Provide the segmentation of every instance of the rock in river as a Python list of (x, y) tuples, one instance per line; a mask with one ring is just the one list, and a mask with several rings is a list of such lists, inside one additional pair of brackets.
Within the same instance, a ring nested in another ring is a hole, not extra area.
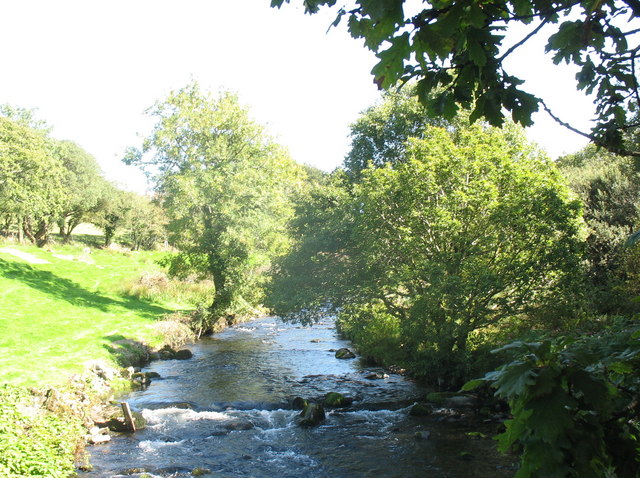
[(346, 348), (340, 348), (342, 349), (338, 349), (335, 353), (335, 357), (338, 359), (352, 359), (356, 357), (356, 355), (350, 350)]
[(345, 407), (350, 405), (354, 401), (350, 398), (346, 397), (340, 393), (336, 392), (330, 392), (325, 395), (324, 400), (324, 404), (328, 407)]
[(305, 407), (301, 414), (297, 417), (297, 421), (298, 425), (303, 426), (316, 426), (320, 424), (325, 418), (325, 412), (323, 406), (319, 404), (313, 403), (308, 403)]

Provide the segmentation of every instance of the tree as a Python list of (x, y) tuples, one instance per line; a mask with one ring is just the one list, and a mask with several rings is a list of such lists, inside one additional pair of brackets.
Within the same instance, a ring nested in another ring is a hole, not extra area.
[[(362, 180), (353, 185), (354, 190), (332, 195), (340, 199), (329, 202), (331, 188), (325, 189), (310, 218), (329, 217), (328, 226), (319, 227), (308, 219), (293, 250), (311, 267), (284, 267), (280, 274), (286, 286), (297, 285), (288, 301), (279, 302), (279, 313), (309, 317), (310, 309), (329, 308), (338, 312), (342, 323), (365, 318), (371, 326), (399, 332), (403, 349), (418, 373), (432, 372), (450, 384), (460, 383), (455, 368), (466, 359), (470, 334), (518, 316), (523, 316), (553, 301), (566, 282), (580, 271), (580, 205), (569, 193), (553, 164), (524, 140), (523, 132), (514, 127), (504, 131), (478, 125), (456, 130), (427, 126), (419, 139), (410, 139), (404, 160), (362, 171)], [(312, 293), (320, 280), (331, 285), (327, 290)], [(304, 273), (312, 276), (310, 287), (305, 287)], [(335, 230), (335, 238), (331, 241), (327, 227)]]
[(63, 186), (63, 165), (59, 159), (50, 154), (46, 137), (42, 132), (0, 116), (0, 213), (5, 217), (4, 223), (12, 222), (18, 225), (19, 231), (25, 233), (30, 240), (40, 246), (47, 244), (51, 224), (60, 212), (65, 193)]
[[(640, 103), (640, 94), (636, 69), (640, 30), (634, 28), (633, 20), (640, 15), (640, 3), (635, 0), (561, 0), (424, 1), (415, 13), (405, 0), (355, 0), (339, 9), (333, 25), (337, 26), (343, 17), (348, 17), (348, 30), (354, 38), (363, 39), (366, 47), (375, 52), (379, 61), (372, 71), (377, 85), (384, 89), (416, 78), (420, 99), (433, 115), (453, 118), (460, 107), (471, 108), (471, 120), (483, 118), (496, 127), (505, 122), (503, 109), (509, 112), (515, 122), (527, 126), (532, 124), (531, 115), (542, 107), (559, 123), (577, 131), (559, 119), (541, 99), (521, 88), (524, 80), (507, 73), (503, 61), (547, 25), (558, 25), (548, 39), (546, 51), (552, 54), (555, 64), (564, 62), (576, 65), (580, 70), (576, 76), (577, 89), (596, 96), (596, 126), (588, 133), (578, 131), (596, 144), (618, 152), (634, 147), (633, 141), (625, 141), (625, 132), (636, 129), (636, 113)], [(314, 14), (323, 6), (333, 7), (336, 0), (304, 0), (306, 12)], [(515, 24), (524, 25), (530, 30), (523, 38), (514, 39), (510, 27)], [(272, 0), (271, 5), (279, 7), (290, 0)], [(640, 150), (626, 151), (640, 157)]]
[(568, 180), (570, 186), (584, 204), (584, 217), (587, 228), (587, 255), (590, 279), (602, 296), (596, 305), (601, 310), (606, 313), (635, 309), (630, 301), (634, 295), (628, 287), (638, 273), (638, 254), (637, 247), (628, 244), (629, 236), (636, 231), (640, 222), (640, 192), (638, 188), (640, 177), (633, 159), (598, 150), (592, 146), (588, 146), (580, 152), (560, 158), (558, 163)]
[(181, 252), (171, 260), (171, 271), (175, 273), (198, 274), (212, 278), (217, 287), (211, 313), (216, 318), (255, 306), (262, 300), (263, 288), (268, 278), (272, 259), (286, 251), (289, 241), (286, 232), (286, 223), (293, 211), (289, 196), (304, 176), (302, 169), (289, 158), (286, 152), (266, 135), (263, 128), (250, 120), (247, 110), (241, 107), (233, 94), (225, 93), (216, 98), (202, 92), (195, 83), (174, 92), (148, 110), (148, 114), (156, 119), (156, 125), (150, 136), (145, 139), (141, 148), (130, 150), (125, 162), (146, 167), (154, 177), (158, 194), (169, 217), (170, 240)]
[(114, 184), (104, 182), (102, 190), (97, 204), (89, 217), (90, 222), (103, 230), (105, 240), (104, 243), (105, 248), (111, 245), (117, 232), (126, 227), (129, 222), (131, 212), (135, 205), (136, 198), (136, 194), (118, 189)]
[(134, 203), (129, 214), (127, 223), (128, 235), (131, 242), (131, 246), (133, 250), (145, 249), (150, 250), (157, 244), (165, 240), (167, 235), (166, 227), (167, 219), (165, 212), (157, 203), (144, 196), (135, 195), (132, 199)]
[(76, 144), (70, 141), (62, 141), (50, 140), (50, 148), (51, 154), (60, 159), (64, 167), (63, 186), (65, 192), (60, 215), (57, 221), (65, 243), (69, 241), (73, 230), (88, 217), (89, 213), (96, 210), (104, 191), (106, 182), (103, 177), (99, 166), (94, 158)]

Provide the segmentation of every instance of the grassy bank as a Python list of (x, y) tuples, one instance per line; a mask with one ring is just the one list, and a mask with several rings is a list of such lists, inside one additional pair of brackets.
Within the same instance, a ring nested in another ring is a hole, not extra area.
[[(144, 344), (153, 347), (179, 342), (186, 326), (176, 332), (176, 322), (160, 320), (180, 310), (193, 309), (195, 300), (210, 300), (210, 283), (180, 283), (168, 279), (157, 262), (165, 253), (148, 251), (107, 250), (86, 246), (93, 243), (90, 236), (75, 245), (54, 245), (46, 249), (10, 243), (0, 243), (0, 453), (0, 475), (5, 476), (40, 476), (65, 477), (71, 475), (87, 429), (93, 426), (94, 414), (102, 401), (110, 395), (109, 379), (87, 372), (88, 364), (98, 361), (114, 368), (122, 364), (123, 352), (130, 344)], [(101, 241), (92, 238), (96, 245)]]
[[(141, 252), (137, 253), (95, 249), (88, 253), (83, 246), (56, 246), (48, 250), (6, 244), (0, 249), (0, 276), (0, 381), (21, 385), (38, 385), (58, 383), (73, 373), (82, 371), (87, 361), (97, 359), (113, 360), (113, 343), (124, 338), (139, 340), (152, 345), (161, 341), (153, 326), (159, 317), (171, 313), (179, 306), (189, 307), (189, 304), (163, 303), (144, 300), (126, 295), (123, 288), (145, 273), (157, 273), (160, 267), (155, 263), (161, 252)], [(48, 263), (31, 263), (33, 259), (16, 257), (11, 251), (18, 251)]]

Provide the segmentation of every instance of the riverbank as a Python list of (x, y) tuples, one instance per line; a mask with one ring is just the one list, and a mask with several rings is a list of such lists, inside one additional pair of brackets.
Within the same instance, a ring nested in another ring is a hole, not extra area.
[(197, 335), (191, 328), (194, 306), (193, 293), (206, 294), (206, 287), (171, 282), (157, 262), (165, 253), (155, 251), (133, 252), (122, 249), (92, 249), (85, 244), (55, 245), (47, 249), (15, 244), (1, 244), (0, 250), (0, 475), (5, 476), (34, 476), (67, 477), (77, 465), (84, 466), (82, 449), (87, 440), (92, 440), (91, 429), (104, 418), (105, 406), (118, 394), (137, 386), (138, 379), (132, 375), (133, 369), (147, 363), (165, 346), (176, 348), (195, 339)]

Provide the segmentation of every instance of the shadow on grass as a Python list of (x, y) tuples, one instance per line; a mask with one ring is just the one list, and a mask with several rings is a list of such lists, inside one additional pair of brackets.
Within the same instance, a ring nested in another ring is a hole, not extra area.
[[(77, 234), (73, 233), (70, 240), (69, 244), (81, 245), (94, 248), (100, 248), (104, 246), (104, 236), (100, 235), (84, 234)], [(50, 236), (59, 244), (65, 244), (64, 240), (62, 235), (54, 233)]]
[(56, 299), (62, 300), (77, 306), (98, 309), (104, 312), (115, 312), (119, 307), (133, 311), (143, 318), (154, 318), (172, 312), (171, 310), (136, 299), (127, 297), (120, 300), (108, 297), (89, 291), (73, 281), (63, 278), (49, 271), (39, 270), (27, 264), (7, 261), (0, 259), (0, 275), (20, 282), (40, 292), (47, 294)]
[(150, 356), (150, 350), (148, 346), (137, 340), (127, 338), (119, 334), (117, 335), (110, 335), (102, 338), (111, 343), (103, 344), (103, 346), (108, 352), (112, 354), (117, 363), (122, 367), (130, 367), (128, 366), (140, 367), (149, 362)]

